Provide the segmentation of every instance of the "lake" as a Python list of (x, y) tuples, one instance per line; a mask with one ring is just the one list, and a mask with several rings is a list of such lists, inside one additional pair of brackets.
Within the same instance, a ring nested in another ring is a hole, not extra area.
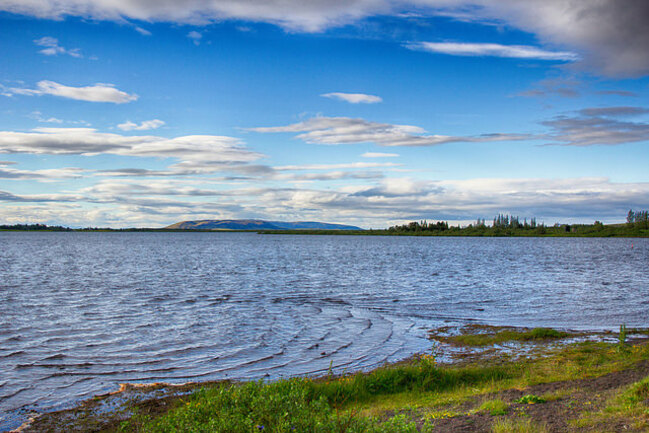
[(91, 395), (116, 390), (120, 382), (180, 382), (221, 379), (273, 378), (325, 373), (331, 364), (336, 371), (369, 369), (431, 348), (425, 332), (435, 326), (476, 322), (497, 325), (545, 326), (596, 330), (617, 328), (622, 322), (630, 326), (649, 326), (649, 239), (543, 238), (487, 238), (259, 235), (252, 233), (113, 233), (0, 232), (0, 431), (18, 426), (29, 410), (44, 411), (67, 407)]

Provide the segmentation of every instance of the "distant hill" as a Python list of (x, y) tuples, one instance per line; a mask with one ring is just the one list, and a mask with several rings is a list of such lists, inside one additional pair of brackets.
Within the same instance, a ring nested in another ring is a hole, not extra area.
[(275, 221), (253, 220), (199, 220), (197, 221), (185, 221), (176, 223), (166, 227), (166, 229), (205, 230), (215, 229), (228, 230), (316, 230), (363, 230), (355, 226), (315, 222), (287, 222)]

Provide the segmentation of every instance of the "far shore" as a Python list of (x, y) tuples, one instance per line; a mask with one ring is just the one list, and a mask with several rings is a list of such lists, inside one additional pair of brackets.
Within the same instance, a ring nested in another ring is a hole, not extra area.
[(442, 232), (392, 232), (386, 229), (352, 230), (240, 230), (214, 229), (177, 229), (155, 228), (133, 228), (115, 229), (109, 228), (51, 229), (35, 230), (7, 229), (0, 229), (0, 232), (63, 232), (86, 233), (104, 232), (119, 233), (149, 232), (178, 233), (254, 233), (264, 235), (324, 235), (347, 236), (404, 236), (427, 237), (515, 237), (538, 238), (560, 237), (565, 238), (649, 238), (649, 230), (639, 230), (627, 231), (615, 228), (599, 232), (589, 232), (585, 233), (575, 232), (568, 232), (564, 230), (549, 230), (545, 233), (533, 232), (504, 231), (482, 232), (476, 232), (464, 229), (450, 230)]

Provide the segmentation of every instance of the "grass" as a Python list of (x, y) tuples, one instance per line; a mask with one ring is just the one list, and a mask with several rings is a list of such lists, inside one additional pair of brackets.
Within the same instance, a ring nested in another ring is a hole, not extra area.
[(292, 379), (267, 384), (260, 382), (253, 382), (240, 385), (223, 385), (198, 391), (179, 407), (157, 419), (141, 418), (122, 425), (122, 431), (177, 432), (190, 432), (238, 433), (261, 432), (360, 432), (384, 433), (393, 432), (417, 432), (416, 425), (404, 415), (398, 415), (384, 422), (378, 422), (373, 418), (357, 417), (354, 410), (340, 410), (336, 404), (330, 404), (323, 395), (313, 398), (309, 380)]
[[(202, 389), (186, 397), (161, 416), (138, 415), (121, 425), (122, 432), (274, 432), (348, 432), (415, 432), (417, 427), (416, 419), (425, 432), (436, 420), (467, 414), (457, 409), (464, 402), (511, 388), (523, 389), (536, 384), (593, 377), (631, 367), (640, 360), (649, 358), (649, 345), (640, 346), (635, 350), (619, 352), (615, 344), (585, 342), (549, 350), (543, 357), (505, 362), (493, 362), (455, 367), (438, 367), (432, 356), (421, 357), (409, 363), (382, 367), (368, 373), (317, 379), (299, 378), (269, 382), (255, 382), (239, 384), (225, 383)], [(543, 432), (545, 427), (532, 424), (527, 420), (496, 420), (493, 432)], [(642, 399), (649, 391), (649, 379), (624, 395), (624, 404), (632, 404), (634, 411), (646, 410)], [(509, 408), (506, 402), (492, 397), (477, 409), (498, 417), (509, 413)], [(526, 403), (539, 403), (551, 398), (529, 395), (524, 397)]]
[(546, 433), (547, 429), (542, 425), (534, 423), (529, 419), (519, 419), (515, 420), (505, 419), (500, 419), (495, 421), (492, 427), (492, 433)]
[(458, 335), (441, 337), (435, 336), (435, 338), (447, 343), (465, 346), (483, 347), (513, 341), (526, 341), (559, 339), (569, 337), (575, 335), (549, 328), (534, 328), (530, 330), (520, 330), (508, 329), (496, 330), (499, 328), (485, 328), (490, 330), (480, 333), (466, 333)]
[(489, 400), (484, 402), (478, 409), (479, 412), (486, 412), (493, 416), (505, 415), (508, 411), (509, 407), (506, 403), (499, 399), (495, 399), (493, 400)]
[(547, 402), (555, 401), (563, 399), (573, 394), (575, 390), (571, 388), (566, 389), (561, 389), (545, 393), (539, 397)]
[(628, 386), (618, 392), (611, 397), (604, 409), (596, 411), (584, 411), (573, 423), (575, 427), (580, 428), (591, 427), (604, 422), (614, 422), (621, 423), (625, 420), (633, 420), (631, 427), (637, 430), (644, 430), (649, 429), (649, 376)]

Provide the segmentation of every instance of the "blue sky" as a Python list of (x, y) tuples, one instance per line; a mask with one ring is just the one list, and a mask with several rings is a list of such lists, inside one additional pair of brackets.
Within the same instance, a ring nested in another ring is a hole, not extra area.
[(372, 0), (339, 2), (248, 1), (42, 0), (0, 0), (0, 207), (0, 223), (35, 222), (75, 226), (154, 227), (192, 219), (253, 218), (277, 220), (314, 220), (380, 227), (420, 219), (465, 223), (504, 212), (554, 222), (622, 222), (628, 209), (649, 209), (649, 28), (649, 6), (638, 0), (622, 10), (612, 1), (496, 1), (428, 0), (399, 2)]

